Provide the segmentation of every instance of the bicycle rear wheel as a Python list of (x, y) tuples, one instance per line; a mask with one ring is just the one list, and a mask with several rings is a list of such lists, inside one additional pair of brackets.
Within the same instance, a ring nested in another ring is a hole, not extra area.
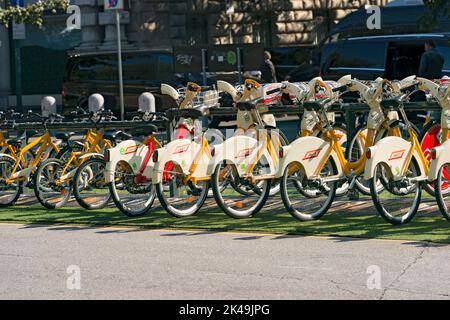
[[(378, 164), (375, 170), (374, 177), (370, 180), (371, 194), (374, 204), (379, 214), (388, 222), (394, 225), (400, 225), (405, 224), (411, 221), (417, 212), (421, 199), (421, 183), (415, 180), (419, 174), (420, 170), (414, 159), (411, 161), (405, 176), (400, 180), (396, 181), (385, 172), (385, 168), (383, 164)], [(382, 181), (384, 188), (383, 192), (378, 192), (378, 181)]]
[[(217, 165), (212, 176), (211, 183), (215, 200), (221, 209), (229, 216), (235, 218), (244, 218), (252, 216), (259, 212), (266, 202), (270, 194), (271, 188), (271, 180), (257, 180), (253, 182), (246, 177), (240, 177), (234, 164), (224, 162)], [(264, 169), (268, 169), (264, 163), (260, 161), (256, 165), (253, 174), (254, 178), (265, 174)], [(246, 195), (236, 190), (241, 190), (247, 188), (250, 192)]]
[(177, 218), (190, 216), (196, 214), (202, 206), (207, 198), (209, 186), (209, 181), (200, 181), (195, 184), (191, 180), (185, 181), (186, 176), (183, 172), (180, 166), (171, 162), (167, 162), (164, 167), (172, 169), (165, 171), (161, 182), (155, 185), (158, 198), (162, 206), (168, 213)]
[(143, 215), (147, 213), (153, 205), (156, 195), (155, 189), (151, 181), (148, 181), (141, 183), (136, 182), (136, 176), (128, 163), (121, 161), (112, 169), (114, 173), (113, 181), (109, 185), (109, 189), (113, 200), (116, 206), (121, 212), (130, 217), (134, 217)]
[[(16, 203), (23, 191), (23, 182), (16, 181), (12, 183), (7, 183), (6, 180), (11, 174), (13, 167), (14, 169), (15, 162), (12, 158), (4, 156), (0, 158), (0, 207), (5, 207), (10, 206)], [(20, 165), (18, 169), (19, 170), (21, 169)]]
[(435, 188), (436, 193), (435, 196), (440, 210), (443, 216), (450, 222), (450, 178), (449, 180), (450, 172), (450, 163), (448, 163), (443, 165), (440, 169), (438, 173), (438, 178), (434, 181), (434, 185), (438, 187)]
[[(431, 161), (431, 151), (433, 148), (441, 145), (442, 137), (442, 132), (440, 122), (432, 121), (423, 127), (420, 133), (419, 142), (420, 140), (421, 147), (425, 157), (429, 161)], [(431, 182), (429, 183), (424, 183), (423, 188), (426, 192), (435, 197), (435, 183)], [(446, 176), (440, 181), (444, 184), (440, 188), (445, 191), (449, 186), (447, 181), (450, 179), (450, 175), (448, 171), (441, 172)]]
[[(287, 211), (295, 218), (302, 221), (307, 221), (320, 219), (328, 210), (332, 204), (338, 188), (338, 182), (336, 181), (321, 184), (316, 180), (307, 180), (300, 165), (294, 162), (288, 165), (284, 172), (281, 182), (281, 195), (283, 203)], [(325, 178), (328, 176), (333, 176), (337, 174), (337, 168), (334, 161), (331, 157), (327, 162), (320, 174), (320, 178)], [(314, 197), (310, 196), (314, 192)]]

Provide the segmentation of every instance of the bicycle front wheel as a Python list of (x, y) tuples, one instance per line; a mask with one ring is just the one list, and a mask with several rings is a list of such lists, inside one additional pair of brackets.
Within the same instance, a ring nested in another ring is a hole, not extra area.
[(73, 185), (73, 193), (76, 200), (80, 206), (86, 209), (91, 210), (104, 208), (107, 205), (111, 198), (108, 186), (105, 181), (104, 173), (106, 162), (101, 158), (91, 158), (80, 165), (75, 173)]
[(64, 179), (64, 175), (75, 169), (71, 166), (64, 172), (65, 165), (63, 161), (53, 158), (49, 158), (40, 164), (34, 175), (34, 193), (39, 202), (47, 209), (55, 209), (64, 206), (70, 198), (71, 194), (71, 179), (68, 177)]

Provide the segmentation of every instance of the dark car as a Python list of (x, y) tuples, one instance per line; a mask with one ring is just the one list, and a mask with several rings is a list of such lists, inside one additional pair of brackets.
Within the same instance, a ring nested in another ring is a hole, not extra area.
[(421, 27), (429, 12), (424, 6), (381, 7), (381, 29), (368, 29), (366, 24), (369, 16), (365, 9), (356, 11), (346, 16), (335, 26), (326, 39), (312, 55), (311, 64), (304, 64), (291, 71), (289, 77), (291, 81), (308, 81), (313, 76), (322, 75), (325, 79), (336, 80), (349, 73), (354, 77), (365, 80), (372, 80), (377, 77), (381, 77), (389, 79), (401, 79), (410, 75), (417, 74), (421, 56), (424, 51), (424, 41), (431, 39), (437, 43), (437, 48), (445, 57), (443, 75), (450, 75), (450, 19), (444, 15), (439, 15), (434, 25)]
[[(314, 62), (314, 61), (311, 61), (312, 53), (318, 48), (314, 45), (302, 45), (304, 46), (291, 47), (271, 48), (265, 49), (271, 53), (272, 61), (276, 69), (277, 80), (280, 81), (285, 80), (289, 80), (291, 71), (299, 66), (303, 66), (308, 65)], [(315, 61), (317, 63), (319, 61)], [(318, 71), (318, 65), (317, 68)]]
[(399, 35), (373, 36), (369, 36), (349, 38), (333, 43), (328, 44), (323, 48), (321, 61), (320, 74), (326, 79), (335, 80), (339, 79), (342, 75), (350, 74), (354, 77), (364, 80), (372, 80), (378, 77), (389, 79), (402, 79), (408, 76), (417, 74), (419, 68), (421, 56), (424, 51), (424, 41), (431, 39), (437, 43), (436, 49), (443, 54), (445, 58), (445, 62), (443, 70), (443, 75), (450, 75), (450, 34), (429, 34)]
[[(90, 94), (101, 93), (105, 99), (105, 108), (113, 110), (116, 115), (120, 114), (118, 71), (118, 63), (117, 54), (113, 52), (80, 54), (70, 56), (67, 63), (62, 91), (63, 101), (63, 113), (68, 114), (77, 107), (87, 108), (87, 101)], [(143, 92), (147, 91), (155, 94), (156, 110), (164, 110), (175, 106), (172, 99), (160, 94), (160, 83), (166, 83), (176, 87), (182, 83), (183, 79), (177, 78), (173, 71), (173, 57), (170, 52), (160, 51), (129, 51), (122, 54), (123, 66), (124, 101), (125, 111), (133, 111), (137, 109), (139, 95)]]

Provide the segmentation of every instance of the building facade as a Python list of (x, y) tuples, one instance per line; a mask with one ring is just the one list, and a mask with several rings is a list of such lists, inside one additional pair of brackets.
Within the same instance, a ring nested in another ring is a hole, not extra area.
[[(178, 45), (261, 43), (266, 47), (283, 47), (319, 43), (336, 22), (350, 12), (369, 4), (383, 5), (389, 0), (210, 0), (125, 0), (126, 8), (121, 14), (121, 36), (123, 49), (170, 49)], [(22, 60), (22, 89), (24, 105), (37, 103), (44, 94), (59, 95), (64, 69), (65, 59), (67, 52), (83, 52), (107, 50), (115, 50), (117, 37), (114, 13), (103, 9), (104, 0), (71, 0), (71, 4), (79, 5), (81, 12), (81, 30), (66, 30), (66, 21), (71, 14), (47, 16), (43, 27), (26, 26), (26, 39), (15, 43), (12, 39), (11, 30), (0, 26), (0, 108), (15, 106), (15, 66), (14, 51), (17, 45), (21, 46)], [(37, 0), (25, 0), (27, 5)]]

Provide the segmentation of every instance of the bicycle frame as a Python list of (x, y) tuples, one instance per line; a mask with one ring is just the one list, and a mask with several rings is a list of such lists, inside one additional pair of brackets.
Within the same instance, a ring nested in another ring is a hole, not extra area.
[(212, 168), (210, 165), (210, 161), (212, 157), (211, 149), (207, 140), (203, 134), (201, 137), (199, 142), (195, 142), (189, 139), (179, 139), (172, 141), (165, 146), (157, 149), (157, 153), (158, 157), (153, 169), (152, 180), (153, 184), (160, 183), (163, 179), (163, 174), (166, 173), (181, 174), (178, 172), (168, 171), (166, 167), (166, 163), (172, 163), (174, 167), (180, 167), (184, 175), (183, 184), (191, 180), (194, 184), (198, 181), (207, 181), (211, 180)]
[[(104, 147), (108, 148), (112, 147), (111, 143), (107, 140), (104, 139), (103, 131), (95, 132), (91, 129), (89, 129), (85, 137), (86, 141), (85, 146), (83, 151), (72, 151), (70, 157), (62, 170), (61, 176), (56, 182), (57, 186), (72, 179), (75, 173), (77, 167), (84, 163), (88, 158), (95, 155), (103, 157), (102, 150)], [(75, 165), (75, 169), (70, 170), (71, 165)]]
[(114, 168), (118, 165), (120, 165), (125, 162), (131, 171), (130, 173), (135, 177), (137, 183), (144, 183), (151, 180), (154, 164), (152, 157), (154, 150), (162, 147), (162, 145), (153, 134), (145, 137), (144, 141), (141, 142), (133, 139), (123, 141), (114, 147), (107, 150), (108, 155), (106, 160), (105, 177), (106, 183), (110, 183), (114, 182)]
[[(326, 117), (326, 111), (322, 110), (327, 128), (324, 128), (321, 123), (317, 123), (323, 134), (323, 139), (308, 135), (299, 138), (281, 150), (282, 156), (281, 162), (277, 177), (281, 177), (286, 169), (291, 163), (298, 164), (292, 167), (293, 170), (300, 168), (307, 179), (317, 179), (330, 158), (332, 157), (337, 167), (337, 175), (328, 177), (322, 181), (332, 181), (339, 180), (345, 176), (355, 175), (359, 175), (365, 171), (366, 159), (364, 154), (356, 162), (351, 162), (345, 158), (344, 150), (339, 141), (339, 138)], [(364, 140), (364, 150), (373, 145), (377, 134), (381, 128), (387, 129), (390, 135), (400, 136), (400, 132), (399, 128), (389, 128), (388, 123), (389, 118), (385, 117), (380, 105), (379, 98), (382, 92), (381, 81), (377, 80), (371, 88), (356, 80), (345, 78), (340, 82), (346, 84), (351, 91), (358, 91), (369, 106), (370, 110), (367, 126), (367, 135)]]
[[(369, 148), (370, 154), (373, 155), (366, 165), (365, 178), (368, 179), (372, 178), (377, 165), (383, 164), (391, 178), (395, 181), (401, 180), (405, 176), (411, 162), (414, 158), (420, 169), (420, 175), (415, 179), (418, 181), (428, 180), (433, 181), (437, 178), (437, 174), (439, 169), (438, 165), (443, 163), (448, 156), (446, 152), (440, 152), (440, 157), (435, 156), (435, 161), (429, 162), (426, 158), (415, 133), (409, 125), (408, 130), (409, 140), (399, 138), (389, 137), (384, 138), (377, 143), (374, 147)], [(430, 91), (432, 95), (438, 102), (443, 109), (441, 116), (441, 124), (443, 132), (443, 141), (446, 146), (450, 127), (450, 103), (449, 99), (450, 93), (450, 87), (443, 87), (427, 79), (421, 78), (416, 78), (418, 89)], [(407, 117), (402, 107), (400, 110), (405, 118)], [(437, 147), (436, 150), (444, 150), (444, 148)]]
[[(22, 148), (19, 152), (17, 156), (15, 164), (13, 168), (9, 177), (5, 181), (8, 185), (18, 181), (28, 181), (32, 173), (37, 167), (41, 160), (45, 158), (45, 153), (49, 153), (52, 149), (57, 153), (59, 152), (59, 148), (52, 140), (50, 133), (47, 130), (43, 135), (39, 137), (32, 142)], [(32, 162), (26, 168), (19, 170), (20, 165), (25, 162), (25, 154), (29, 151), (34, 148), (39, 145), (40, 145)]]

